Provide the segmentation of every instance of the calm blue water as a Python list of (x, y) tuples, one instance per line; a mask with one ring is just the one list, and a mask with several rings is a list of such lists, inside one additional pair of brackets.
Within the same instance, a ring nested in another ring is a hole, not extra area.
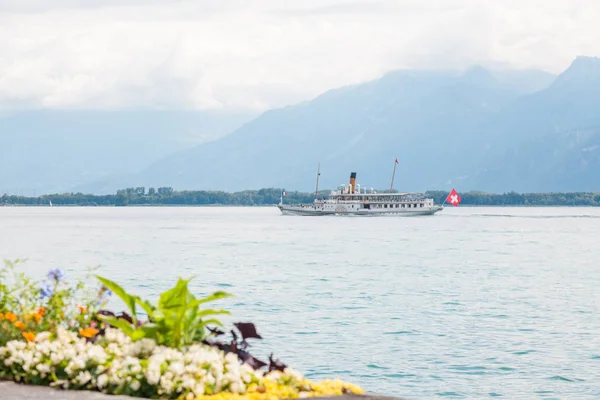
[(218, 305), (233, 308), (235, 321), (254, 321), (265, 340), (254, 347), (254, 354), (265, 358), (270, 352), (315, 379), (337, 377), (358, 383), (370, 391), (414, 399), (460, 398), (480, 399), (501, 396), (512, 399), (600, 399), (600, 208), (448, 208), (434, 217), (392, 218), (281, 217), (276, 208), (0, 208), (0, 258), (27, 257), (26, 269), (40, 276), (53, 267), (61, 266), (75, 276), (86, 266), (101, 265), (101, 273), (121, 282), (126, 288), (153, 299), (179, 277), (196, 276), (193, 287), (200, 294), (224, 288), (237, 296)]

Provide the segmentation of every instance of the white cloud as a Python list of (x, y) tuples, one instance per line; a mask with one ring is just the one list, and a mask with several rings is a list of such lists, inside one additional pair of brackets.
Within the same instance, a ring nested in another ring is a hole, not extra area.
[(0, 108), (42, 107), (51, 108), (112, 108), (135, 107), (218, 108), (270, 108), (308, 99), (331, 88), (376, 78), (387, 71), (400, 68), (462, 68), (475, 63), (523, 68), (538, 68), (560, 73), (578, 55), (600, 55), (599, 1), (595, 0), (391, 0), (371, 1), (311, 0), (294, 1), (270, 0), (247, 2), (239, 0), (176, 1), (108, 0), (0, 0)]

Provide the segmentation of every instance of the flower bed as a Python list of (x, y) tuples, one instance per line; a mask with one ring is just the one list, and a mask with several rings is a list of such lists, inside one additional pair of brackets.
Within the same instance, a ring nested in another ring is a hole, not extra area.
[[(6, 285), (8, 272), (14, 272), (14, 264), (9, 263), (0, 275), (0, 377), (24, 383), (70, 389), (83, 389), (148, 398), (221, 399), (275, 399), (364, 393), (360, 387), (337, 380), (314, 383), (270, 356), (268, 363), (250, 356), (247, 339), (261, 339), (252, 323), (237, 323), (231, 331), (232, 341), (216, 340), (225, 334), (215, 326), (222, 325), (213, 315), (229, 313), (225, 310), (199, 309), (201, 304), (230, 296), (220, 291), (199, 300), (189, 292), (186, 281), (180, 279), (175, 287), (163, 293), (156, 305), (129, 294), (114, 282), (98, 277), (102, 285), (83, 304), (73, 306), (72, 302), (85, 287), (81, 282), (73, 289), (65, 288), (63, 272), (56, 270), (50, 272), (48, 281), (40, 286), (17, 274), (13, 286)], [(128, 307), (130, 313), (122, 312), (119, 316), (102, 308), (111, 291), (118, 295)], [(137, 304), (149, 315), (146, 321), (139, 320)]]

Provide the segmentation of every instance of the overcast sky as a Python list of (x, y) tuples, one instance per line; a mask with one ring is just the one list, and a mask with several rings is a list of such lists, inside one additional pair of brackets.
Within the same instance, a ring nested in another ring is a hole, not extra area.
[(390, 70), (402, 68), (462, 68), (474, 64), (543, 69), (557, 73), (566, 68), (577, 55), (600, 55), (600, 0), (391, 0), (353, 1), (331, 0), (199, 0), (193, 1), (155, 0), (0, 0), (0, 108), (110, 108), (141, 107), (253, 109), (263, 110), (309, 99), (328, 89), (373, 79)]

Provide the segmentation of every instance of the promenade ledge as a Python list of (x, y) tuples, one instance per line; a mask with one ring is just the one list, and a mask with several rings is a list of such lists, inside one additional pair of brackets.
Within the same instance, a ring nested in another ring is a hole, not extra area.
[[(102, 400), (145, 400), (144, 398), (119, 395), (109, 395), (94, 391), (66, 390), (56, 389), (45, 386), (40, 386), (21, 384), (9, 381), (0, 381), (0, 399), (5, 400)], [(325, 397), (313, 397), (312, 400), (407, 400), (402, 398), (373, 394), (366, 394), (362, 395), (348, 395)]]

